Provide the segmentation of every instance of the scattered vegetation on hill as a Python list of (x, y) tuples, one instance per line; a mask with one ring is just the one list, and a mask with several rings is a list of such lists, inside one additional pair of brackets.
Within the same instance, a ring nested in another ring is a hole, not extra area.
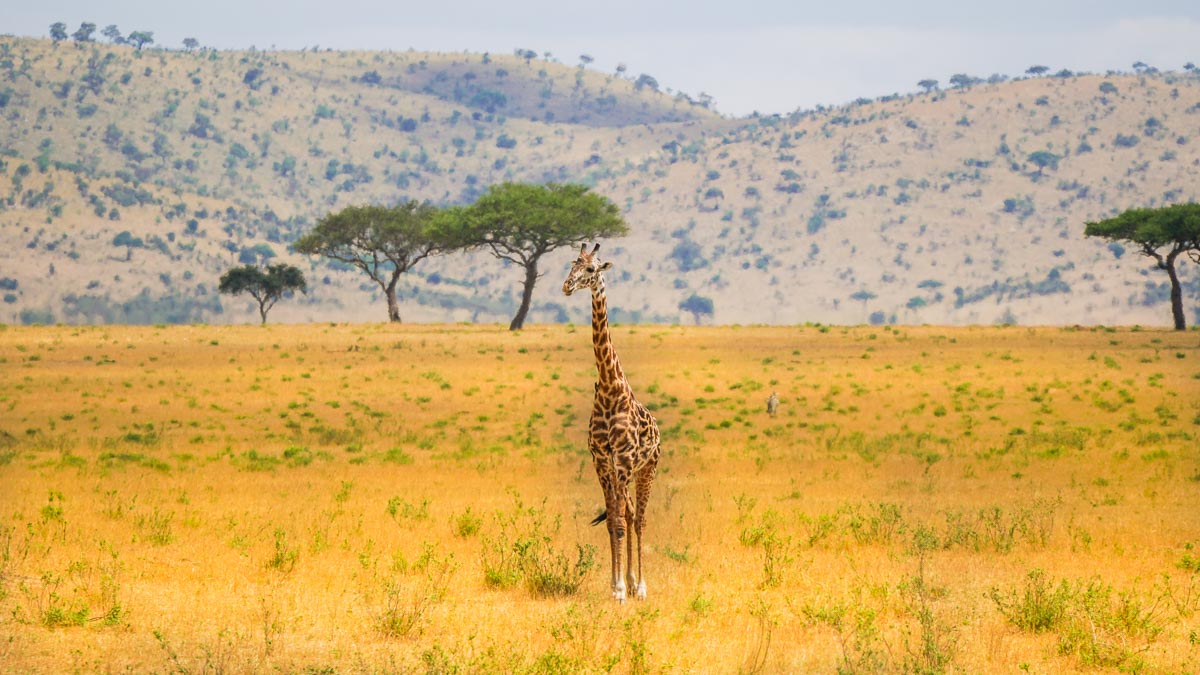
[[(278, 308), (283, 320), (370, 319), (380, 292), (345, 265), (298, 257), (290, 246), (330, 213), (352, 205), (394, 205), (410, 198), (443, 206), (471, 203), (495, 183), (581, 182), (618, 204), (632, 233), (612, 253), (625, 258), (621, 314), (626, 320), (672, 322), (689, 318), (681, 304), (694, 296), (711, 300), (713, 322), (733, 322), (1161, 322), (1170, 289), (1144, 267), (1118, 263), (1115, 251), (1083, 236), (1084, 224), (1128, 209), (1193, 201), (1200, 179), (1193, 120), (1200, 112), (1200, 74), (1138, 67), (1131, 73), (1031, 72), (1020, 78), (952, 78), (950, 90), (926, 80), (917, 94), (891, 95), (786, 115), (723, 119), (703, 101), (666, 91), (651, 77), (608, 74), (538, 58), (526, 49), (512, 55), (368, 52), (165, 50), (143, 45), (0, 38), (0, 141), (0, 239), (7, 287), (0, 321), (83, 321), (67, 296), (88, 297), (95, 317), (137, 321), (148, 307), (154, 321), (241, 321), (253, 316), (253, 307), (215, 298), (217, 278), (234, 263), (289, 262), (314, 282), (304, 301)], [(416, 320), (508, 320), (521, 300), (508, 272), (480, 253), (424, 262), (404, 281), (405, 314)], [(530, 313), (539, 322), (564, 319), (557, 300), (535, 293)], [(1200, 277), (1188, 264), (1180, 268), (1184, 297), (1200, 295)], [(930, 294), (919, 286), (931, 280), (946, 289)], [(576, 308), (565, 319), (584, 320)]]

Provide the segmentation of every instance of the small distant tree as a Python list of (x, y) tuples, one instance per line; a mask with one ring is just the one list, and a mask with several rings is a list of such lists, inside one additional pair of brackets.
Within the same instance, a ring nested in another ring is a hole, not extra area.
[(927, 93), (938, 89), (939, 81), (935, 79), (928, 78), (920, 80), (917, 84)]
[(126, 255), (125, 260), (129, 262), (132, 258), (132, 248), (143, 248), (145, 244), (143, 239), (135, 236), (127, 230), (117, 233), (112, 242), (113, 247), (126, 247)]
[(590, 64), (594, 61), (593, 57), (587, 54), (580, 54), (579, 58), (581, 66), (586, 66)]
[(548, 184), (544, 185), (505, 183), (494, 185), (471, 206), (446, 210), (437, 217), (442, 238), (465, 248), (485, 247), (496, 257), (522, 267), (525, 271), (521, 304), (510, 325), (510, 330), (521, 330), (529, 310), (535, 285), (540, 275), (538, 264), (544, 255), (559, 248), (572, 247), (599, 239), (625, 235), (628, 231), (617, 206), (608, 199), (579, 184)]
[(1041, 177), (1044, 169), (1048, 167), (1055, 171), (1058, 166), (1058, 162), (1062, 159), (1061, 156), (1045, 150), (1040, 150), (1030, 154), (1027, 159), (1032, 163), (1038, 167), (1036, 176)]
[(659, 84), (656, 78), (644, 73), (639, 75), (634, 84), (636, 90), (640, 90), (646, 88), (656, 91), (659, 89)]
[(679, 309), (692, 314), (695, 324), (700, 325), (702, 316), (712, 318), (714, 311), (714, 307), (713, 302), (710, 298), (698, 295), (694, 293), (679, 303)]
[(850, 298), (863, 303), (864, 311), (865, 311), (868, 303), (878, 296), (872, 292), (865, 290), (860, 290), (850, 295)]
[(149, 31), (133, 31), (128, 36), (127, 41), (135, 46), (140, 51), (145, 45), (154, 43), (153, 32)]
[(1125, 242), (1137, 246), (1142, 254), (1153, 259), (1157, 267), (1167, 273), (1171, 286), (1170, 295), (1175, 330), (1186, 330), (1182, 299), (1182, 290), (1175, 264), (1179, 256), (1186, 253), (1194, 262), (1200, 263), (1200, 203), (1187, 203), (1153, 209), (1137, 208), (1128, 210), (1112, 218), (1086, 224), (1085, 235), (1099, 237), (1116, 242)]
[(56, 44), (68, 38), (68, 34), (66, 28), (66, 24), (62, 22), (56, 22), (51, 25), (49, 30), (52, 41)]
[(959, 73), (951, 76), (949, 81), (952, 86), (961, 88), (974, 85), (980, 82), (979, 78), (974, 77), (963, 73)]
[(249, 293), (258, 303), (262, 325), (266, 322), (267, 314), (280, 298), (291, 296), (296, 290), (307, 293), (307, 285), (301, 270), (289, 264), (281, 263), (268, 266), (265, 271), (253, 265), (247, 265), (229, 270), (219, 279), (219, 293), (237, 296), (242, 293)]
[(100, 33), (109, 40), (113, 44), (124, 44), (124, 39), (116, 25), (107, 25)]
[(93, 35), (97, 28), (96, 23), (87, 22), (83, 22), (77, 30), (72, 34), (72, 38), (78, 43), (89, 42), (93, 40)]
[(1026, 74), (1035, 76), (1039, 76), (1049, 71), (1049, 67), (1042, 65), (1035, 65), (1030, 67), (1026, 70)]
[(294, 245), (295, 251), (310, 255), (321, 255), (353, 266), (363, 271), (380, 286), (386, 298), (389, 322), (401, 322), (396, 291), (400, 277), (424, 258), (449, 249), (452, 243), (441, 238), (432, 228), (432, 219), (437, 210), (430, 205), (411, 200), (395, 206), (351, 206), (323, 217), (312, 231), (299, 238)]
[(190, 52), (198, 48), (199, 44), (198, 40), (193, 37), (188, 37), (181, 41), (186, 51)]
[(248, 70), (243, 77), (243, 83), (252, 89), (257, 91), (263, 84), (266, 80), (262, 69), (256, 67)]

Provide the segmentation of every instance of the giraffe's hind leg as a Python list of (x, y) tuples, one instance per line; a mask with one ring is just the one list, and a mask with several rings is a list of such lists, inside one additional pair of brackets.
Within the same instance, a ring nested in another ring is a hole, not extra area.
[[(626, 541), (625, 574), (626, 585), (630, 592), (636, 592), (639, 587), (638, 584), (639, 578), (635, 578), (634, 569), (634, 539), (636, 527), (636, 508), (627, 496), (626, 513)], [(638, 536), (638, 565), (640, 569), (640, 536)]]
[[(643, 534), (646, 510), (649, 500), (652, 485), (655, 478), (656, 462), (645, 467), (636, 474), (637, 503), (632, 530), (637, 539), (637, 554), (636, 585), (631, 581), (630, 586), (638, 600), (644, 600), (647, 596), (647, 589), (642, 570), (643, 546)], [(632, 570), (632, 556), (626, 562)]]

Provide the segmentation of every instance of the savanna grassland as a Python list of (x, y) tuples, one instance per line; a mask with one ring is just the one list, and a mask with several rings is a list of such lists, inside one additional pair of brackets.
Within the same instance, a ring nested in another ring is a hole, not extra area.
[[(613, 338), (639, 398), (657, 412), (664, 434), (664, 452), (646, 532), (649, 600), (616, 605), (608, 594), (604, 531), (586, 525), (603, 505), (584, 442), (594, 370), (587, 327), (538, 325), (515, 335), (497, 326), (316, 324), (299, 326), (0, 327), (0, 669), (7, 671), (334, 672), (1064, 672), (1096, 668), (1165, 673), (1200, 671), (1200, 446), (1200, 352), (1197, 333), (1131, 329), (876, 327), (616, 327)], [(762, 403), (773, 390), (782, 399), (778, 417), (768, 417)]]

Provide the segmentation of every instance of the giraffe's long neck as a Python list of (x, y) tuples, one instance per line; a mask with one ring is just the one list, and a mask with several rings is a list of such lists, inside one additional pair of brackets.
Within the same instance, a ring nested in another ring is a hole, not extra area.
[(612, 342), (608, 318), (608, 312), (606, 294), (604, 285), (602, 280), (592, 292), (592, 321), (593, 343), (600, 385), (606, 387), (621, 384), (627, 386), (625, 377)]

